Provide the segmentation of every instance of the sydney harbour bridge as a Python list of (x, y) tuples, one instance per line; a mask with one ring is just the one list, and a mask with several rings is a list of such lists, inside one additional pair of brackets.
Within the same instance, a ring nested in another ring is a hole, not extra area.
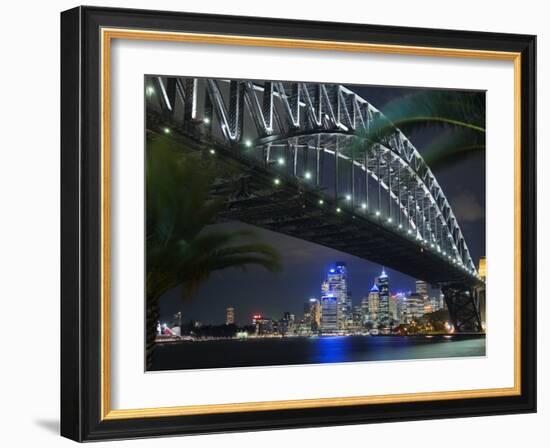
[(441, 288), (455, 329), (464, 332), (482, 332), (480, 301), (484, 299), (485, 285), (474, 264), (458, 222), (440, 185), (418, 151), (399, 128), (394, 126), (376, 141), (359, 137), (375, 123), (384, 118), (380, 111), (348, 87), (342, 85), (299, 82), (262, 81), (150, 76), (146, 78), (147, 131), (165, 134), (190, 150), (201, 151), (205, 157), (217, 157), (238, 167), (240, 175), (228, 185), (222, 182), (213, 189), (230, 190), (228, 206), (219, 219), (240, 221), (329, 247), (391, 268)]

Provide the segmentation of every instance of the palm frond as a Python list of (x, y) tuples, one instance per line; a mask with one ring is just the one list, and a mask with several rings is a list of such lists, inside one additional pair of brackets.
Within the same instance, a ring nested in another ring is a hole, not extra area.
[(207, 231), (208, 225), (214, 222), (217, 214), (226, 207), (224, 198), (210, 199), (210, 188), (220, 174), (220, 170), (210, 164), (186, 154), (165, 139), (153, 139), (147, 144), (146, 193), (147, 296), (154, 300), (179, 285), (183, 285), (183, 297), (187, 298), (215, 271), (233, 267), (244, 269), (253, 264), (274, 272), (281, 270), (280, 256), (276, 249), (260, 241), (255, 233), (247, 230), (229, 231)]
[(456, 129), (445, 132), (433, 139), (424, 149), (423, 154), (424, 159), (433, 171), (453, 165), (485, 150), (485, 135), (465, 129)]
[(356, 136), (343, 151), (348, 155), (353, 153), (355, 159), (359, 160), (373, 151), (377, 144), (387, 145), (389, 137), (394, 133), (396, 126), (406, 134), (430, 127), (440, 127), (443, 133), (427, 145), (423, 154), (424, 158), (430, 167), (434, 169), (459, 161), (485, 148), (485, 96), (479, 92), (468, 92), (420, 90), (418, 92), (393, 100), (384, 107), (384, 115), (378, 114), (367, 128), (362, 128), (357, 131)]

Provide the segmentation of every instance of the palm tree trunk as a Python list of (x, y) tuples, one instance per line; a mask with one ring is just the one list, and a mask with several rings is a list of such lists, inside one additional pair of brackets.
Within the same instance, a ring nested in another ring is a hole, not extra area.
[(160, 316), (160, 310), (158, 300), (159, 298), (147, 295), (146, 302), (146, 370), (151, 370), (157, 332), (157, 327)]

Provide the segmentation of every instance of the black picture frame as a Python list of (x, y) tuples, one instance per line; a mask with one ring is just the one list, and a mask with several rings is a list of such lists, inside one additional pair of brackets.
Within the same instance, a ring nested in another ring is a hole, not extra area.
[[(526, 35), (321, 22), (92, 7), (78, 7), (61, 13), (61, 332), (61, 435), (79, 441), (289, 428), (536, 412), (536, 61), (536, 36)], [(101, 400), (101, 226), (100, 79), (100, 31), (102, 27), (314, 40), (320, 40), (510, 52), (521, 53), (521, 285), (521, 394), (511, 396), (381, 404), (375, 404), (178, 416), (102, 419)]]

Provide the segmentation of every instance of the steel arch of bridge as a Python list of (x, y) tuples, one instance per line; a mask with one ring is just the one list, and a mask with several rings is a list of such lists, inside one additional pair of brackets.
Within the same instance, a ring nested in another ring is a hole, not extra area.
[[(373, 213), (378, 220), (417, 241), (418, 245), (436, 252), (448, 263), (456, 265), (468, 275), (479, 278), (459, 224), (443, 191), (434, 175), (417, 150), (397, 126), (379, 142), (367, 144), (358, 151), (352, 143), (361, 128), (368, 129), (372, 122), (385, 116), (362, 97), (343, 85), (296, 82), (229, 80), (173, 77), (153, 77), (148, 96), (157, 91), (158, 105), (169, 117), (197, 127), (211, 135), (217, 135), (233, 148), (241, 149), (254, 158), (261, 158), (267, 167), (274, 165), (274, 173), (281, 172), (312, 183), (346, 205), (365, 213)], [(277, 160), (284, 162), (284, 167), (277, 167)]]

